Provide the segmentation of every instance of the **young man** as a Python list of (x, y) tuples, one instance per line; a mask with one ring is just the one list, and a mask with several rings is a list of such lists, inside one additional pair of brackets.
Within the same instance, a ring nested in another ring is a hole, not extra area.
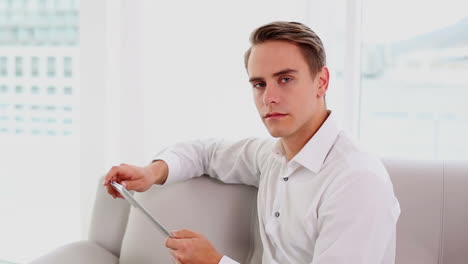
[[(152, 163), (145, 167), (137, 167), (124, 164), (112, 168), (106, 177), (105, 184), (114, 198), (119, 196), (108, 184), (111, 179), (117, 180), (131, 190), (145, 191), (154, 184), (166, 184), (206, 174), (228, 183), (242, 183), (258, 187), (258, 216), (261, 239), (264, 249), (262, 263), (365, 264), (389, 264), (395, 261), (396, 224), (400, 213), (399, 203), (394, 195), (392, 184), (384, 167), (378, 159), (359, 149), (347, 135), (337, 128), (333, 114), (326, 109), (325, 95), (328, 88), (329, 78), (324, 47), (319, 37), (307, 26), (294, 22), (274, 22), (256, 29), (251, 36), (252, 47), (245, 54), (245, 64), (252, 87), (255, 103), (261, 119), (271, 135), (278, 140), (250, 138), (235, 142), (211, 139), (180, 143), (162, 151)], [(178, 263), (237, 263), (216, 250), (205, 237), (189, 230), (182, 230), (175, 233), (176, 239), (167, 238), (166, 245)]]

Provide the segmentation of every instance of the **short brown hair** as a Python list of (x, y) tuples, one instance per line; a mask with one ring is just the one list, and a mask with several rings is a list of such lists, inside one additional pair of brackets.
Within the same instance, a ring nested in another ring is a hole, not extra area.
[(262, 26), (253, 31), (250, 37), (251, 47), (246, 52), (244, 58), (245, 67), (247, 67), (252, 47), (257, 44), (272, 40), (283, 40), (292, 42), (298, 45), (302, 52), (309, 66), (310, 70), (313, 75), (320, 71), (322, 67), (326, 65), (326, 56), (323, 44), (317, 34), (304, 24), (297, 22), (291, 22), (277, 21)]

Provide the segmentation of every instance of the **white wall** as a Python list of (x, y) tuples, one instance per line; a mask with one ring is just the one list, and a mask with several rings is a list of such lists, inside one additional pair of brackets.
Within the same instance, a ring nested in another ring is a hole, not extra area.
[(105, 117), (106, 101), (106, 81), (108, 76), (106, 65), (108, 55), (106, 51), (109, 44), (106, 39), (106, 13), (107, 3), (104, 1), (80, 1), (80, 45), (81, 59), (80, 72), (81, 76), (80, 129), (80, 179), (79, 184), (80, 188), (81, 214), (81, 234), (82, 238), (86, 237), (98, 179), (103, 174), (105, 170), (106, 153), (105, 148), (106, 128)]

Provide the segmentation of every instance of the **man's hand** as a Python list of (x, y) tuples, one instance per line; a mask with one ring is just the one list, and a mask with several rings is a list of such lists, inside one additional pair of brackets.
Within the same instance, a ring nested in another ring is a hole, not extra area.
[(107, 187), (107, 192), (115, 198), (117, 197), (124, 198), (110, 185), (110, 181), (115, 181), (121, 184), (128, 190), (134, 190), (140, 192), (146, 191), (154, 184), (163, 184), (167, 178), (168, 172), (168, 168), (166, 162), (159, 160), (145, 167), (141, 167), (124, 164), (122, 164), (119, 166), (114, 166), (110, 169), (105, 178), (103, 185)]
[(166, 241), (166, 247), (171, 248), (171, 255), (175, 258), (176, 263), (185, 264), (218, 264), (222, 257), (205, 237), (197, 233), (186, 229), (181, 230), (172, 232), (176, 238), (168, 238)]

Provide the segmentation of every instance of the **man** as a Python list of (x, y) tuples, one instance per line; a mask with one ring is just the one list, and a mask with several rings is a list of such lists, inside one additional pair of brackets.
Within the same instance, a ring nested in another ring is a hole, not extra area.
[[(117, 180), (131, 190), (145, 191), (154, 184), (166, 184), (206, 174), (228, 183), (242, 183), (258, 187), (258, 216), (261, 240), (264, 248), (262, 263), (365, 264), (389, 264), (395, 261), (396, 224), (400, 213), (400, 208), (387, 172), (379, 160), (359, 149), (347, 135), (337, 128), (333, 114), (326, 109), (325, 95), (328, 88), (329, 78), (324, 47), (319, 37), (307, 26), (294, 22), (274, 22), (256, 29), (251, 36), (252, 47), (245, 54), (245, 63), (259, 115), (270, 134), (279, 140), (249, 138), (236, 142), (212, 139), (180, 143), (162, 151), (151, 164), (145, 167), (137, 167), (124, 164), (111, 168), (104, 183), (114, 198), (119, 196), (108, 184), (111, 179)], [(176, 238), (167, 238), (166, 245), (179, 263), (237, 263), (216, 250), (205, 237), (190, 230), (175, 231)]]

